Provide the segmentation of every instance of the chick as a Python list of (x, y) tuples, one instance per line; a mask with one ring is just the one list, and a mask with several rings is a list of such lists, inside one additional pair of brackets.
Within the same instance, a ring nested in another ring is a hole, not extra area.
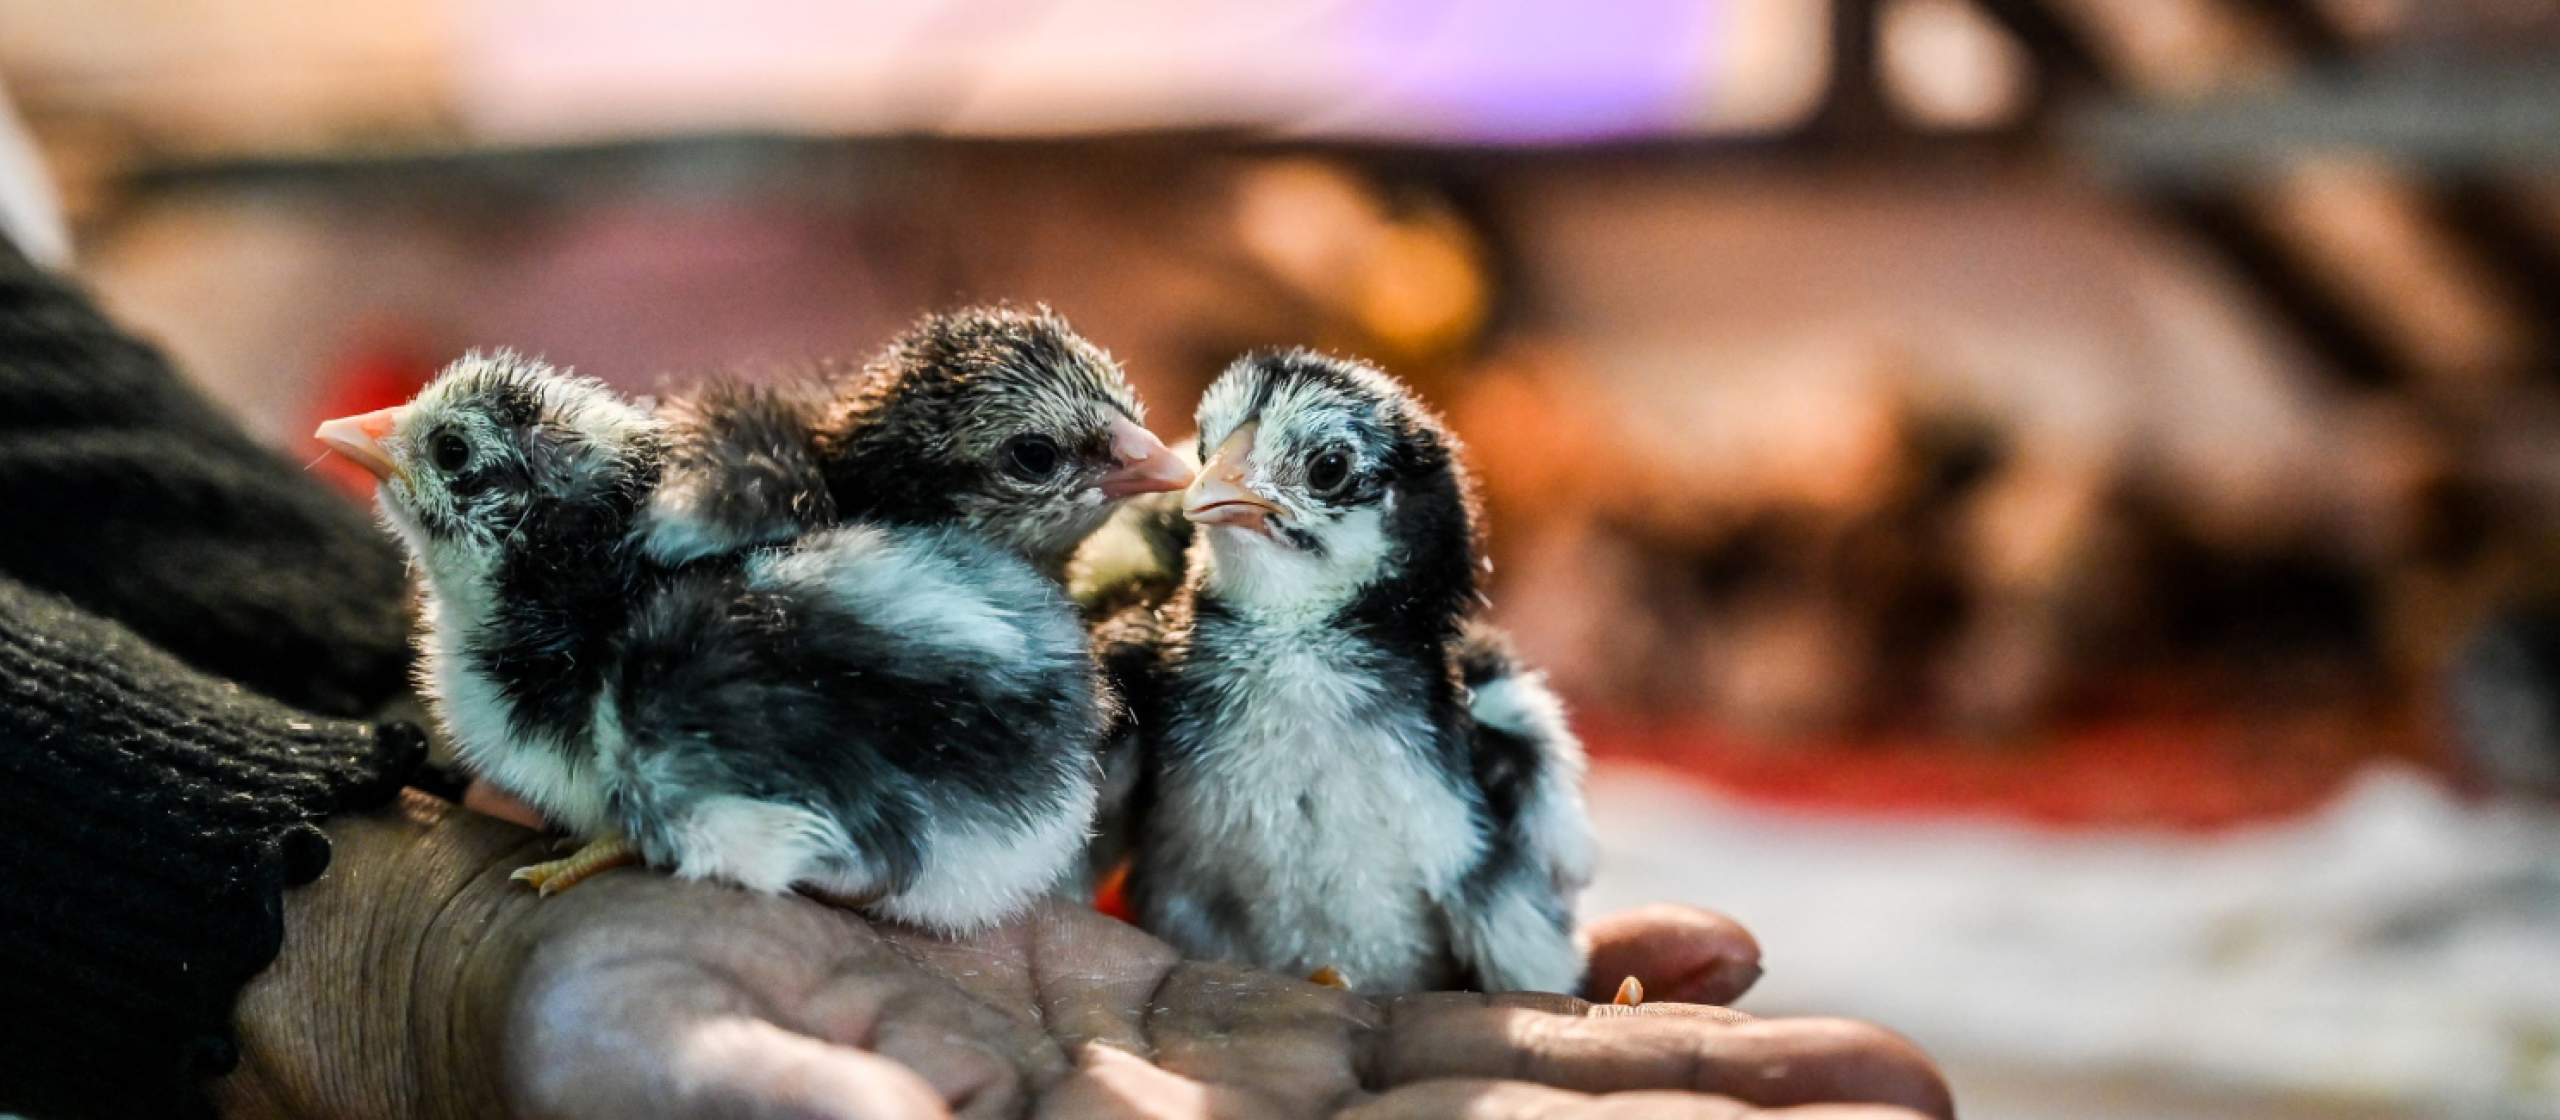
[(723, 383), (670, 403), (666, 413), (687, 437), (649, 516), (652, 552), (674, 561), (757, 541), (785, 539), (811, 526), (841, 519), (900, 525), (957, 525), (1012, 550), (1051, 578), (1062, 580), (1068, 556), (1126, 497), (1179, 490), (1191, 479), (1190, 465), (1143, 426), (1143, 411), (1113, 360), (1051, 312), (982, 308), (926, 316), (860, 372), (810, 396), (792, 387), (761, 389)]
[[(1142, 507), (1183, 530), (1178, 493), (1192, 475), (1192, 457), (1169, 449), (1142, 425), (1143, 410), (1114, 361), (1051, 312), (980, 308), (926, 316), (857, 374), (824, 386), (716, 381), (672, 398), (659, 410), (671, 433), (667, 475), (644, 513), (644, 537), (652, 557), (671, 564), (782, 539), (849, 517), (912, 525), (960, 525), (1004, 545), (1063, 582), (1068, 559), (1116, 510)], [(1127, 845), (1117, 811), (1134, 776), (1124, 716), (1102, 761), (1113, 780), (1104, 803), (1113, 807), (1086, 873), (1060, 882), (1061, 894), (1087, 896), (1100, 874), (1117, 865)], [(1153, 561), (1179, 579), (1178, 542), (1174, 559)]]
[(1190, 953), (1305, 973), (1337, 973), (1362, 990), (1384, 993), (1443, 987), (1573, 992), (1585, 968), (1572, 934), (1571, 902), (1590, 876), (1593, 844), (1579, 789), (1584, 760), (1552, 697), (1473, 616), (1480, 605), (1475, 505), (1453, 438), (1401, 385), (1369, 366), (1300, 352), (1246, 358), (1226, 372), (1201, 402), (1200, 446), (1215, 449), (1186, 494), (1184, 515), (1201, 529), (1157, 639), (1120, 648), (1143, 743), (1130, 897), (1142, 925)]
[(407, 406), (323, 424), (319, 438), (379, 476), (383, 512), (423, 581), (422, 677), (465, 762), (592, 846), (578, 855), (521, 872), (548, 893), (632, 856), (678, 874), (768, 892), (803, 889), (930, 929), (961, 931), (999, 921), (1054, 884), (1077, 861), (1096, 795), (1092, 753), (1105, 710), (1081, 625), (1061, 590), (1016, 556), (957, 528), (852, 524), (670, 566), (650, 558), (634, 533), (669, 455), (664, 424), (593, 384), (504, 353), (459, 361)]

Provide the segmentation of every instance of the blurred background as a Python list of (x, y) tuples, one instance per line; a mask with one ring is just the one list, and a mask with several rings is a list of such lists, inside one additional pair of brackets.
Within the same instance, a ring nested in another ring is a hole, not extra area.
[(1598, 763), (1592, 794), (1611, 858), (1594, 910), (1670, 898), (1729, 910), (1767, 942), (1770, 974), (1746, 1010), (1873, 1016), (1944, 1060), (1969, 1117), (2560, 1117), (2560, 257), (2560, 2), (2545, 0), (989, 0), (370, 0), (0, 0), (0, 78), (55, 178), (75, 269), (257, 431), (305, 459), (314, 420), (395, 401), (465, 347), (516, 346), (644, 393), (672, 377), (863, 356), (921, 310), (968, 301), (1047, 302), (1123, 359), (1170, 439), (1213, 373), (1245, 348), (1306, 343), (1373, 358), (1421, 387), (1469, 442), (1492, 511), (1498, 612), (1571, 699)]

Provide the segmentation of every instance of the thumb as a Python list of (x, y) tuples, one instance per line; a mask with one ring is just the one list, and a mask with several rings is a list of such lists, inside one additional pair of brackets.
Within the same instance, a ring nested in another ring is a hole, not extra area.
[(1652, 905), (1601, 919), (1588, 926), (1589, 951), (1585, 998), (1607, 1003), (1630, 975), (1642, 984), (1647, 1000), (1724, 1005), (1741, 997), (1761, 975), (1759, 945), (1742, 926), (1718, 914), (1684, 906)]

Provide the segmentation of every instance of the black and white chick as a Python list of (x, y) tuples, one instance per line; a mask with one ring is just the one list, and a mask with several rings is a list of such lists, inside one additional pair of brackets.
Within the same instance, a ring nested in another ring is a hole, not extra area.
[(835, 379), (818, 391), (717, 382), (660, 409), (681, 434), (668, 479), (648, 511), (650, 550), (662, 560), (676, 561), (794, 535), (836, 521), (959, 527), (1002, 545), (1060, 581), (1072, 551), (1127, 497), (1179, 491), (1191, 479), (1191, 465), (1144, 427), (1142, 407), (1112, 358), (1046, 309), (975, 308), (926, 316), (856, 374)]
[(1574, 992), (1585, 968), (1571, 911), (1591, 872), (1594, 846), (1580, 790), (1584, 758), (1553, 697), (1476, 619), (1480, 565), (1473, 493), (1451, 435), (1403, 386), (1366, 364), (1294, 352), (1245, 358), (1212, 385), (1198, 411), (1200, 447), (1214, 449), (1185, 495), (1184, 516), (1199, 527), (1182, 584), (1148, 653), (1120, 650), (1143, 747), (1129, 897), (1142, 925), (1191, 954), (1338, 977), (1361, 990), (1384, 993), (1448, 987)]
[(998, 922), (1053, 886), (1078, 861), (1096, 795), (1092, 754), (1106, 707), (1078, 618), (1060, 588), (1018, 557), (959, 528), (848, 524), (673, 566), (649, 558), (636, 531), (669, 455), (664, 424), (597, 385), (504, 353), (458, 361), (407, 406), (323, 424), (320, 439), (378, 475), (383, 516), (408, 549), (423, 584), (422, 679), (463, 760), (590, 846), (575, 856), (525, 870), (545, 894), (631, 856), (679, 875), (769, 892), (802, 889), (929, 929), (960, 931)]

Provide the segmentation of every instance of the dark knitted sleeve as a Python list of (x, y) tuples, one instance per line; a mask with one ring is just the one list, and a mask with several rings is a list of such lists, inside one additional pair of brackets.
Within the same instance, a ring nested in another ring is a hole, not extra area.
[(387, 799), (424, 754), (418, 733), (316, 717), (366, 715), (406, 690), (404, 571), (394, 548), (362, 512), (244, 434), (144, 344), (121, 332), (77, 289), (36, 269), (0, 237), (0, 1111), (50, 1117), (185, 1115), (205, 1111), (199, 1082), (235, 1062), (229, 1027), (236, 994), (279, 951), (283, 888), (317, 875), (328, 849), (312, 822), (330, 812)]
[(65, 597), (93, 614), (115, 620), (194, 667), (308, 710), (345, 716), (368, 713), (405, 688), (404, 568), (395, 547), (363, 511), (247, 435), (175, 373), (158, 351), (117, 329), (81, 291), (37, 268), (0, 237), (0, 574)]
[(327, 862), (328, 844), (311, 822), (332, 812), (386, 802), (424, 757), (424, 739), (408, 725), (373, 726), (306, 715), (186, 667), (125, 630), (50, 596), (0, 578), (0, 868), (0, 1109), (38, 1118), (183, 1116), (205, 1113), (200, 1081), (228, 1070), (237, 1060), (230, 1024), (235, 995), (280, 950), (282, 890), (315, 877)]

